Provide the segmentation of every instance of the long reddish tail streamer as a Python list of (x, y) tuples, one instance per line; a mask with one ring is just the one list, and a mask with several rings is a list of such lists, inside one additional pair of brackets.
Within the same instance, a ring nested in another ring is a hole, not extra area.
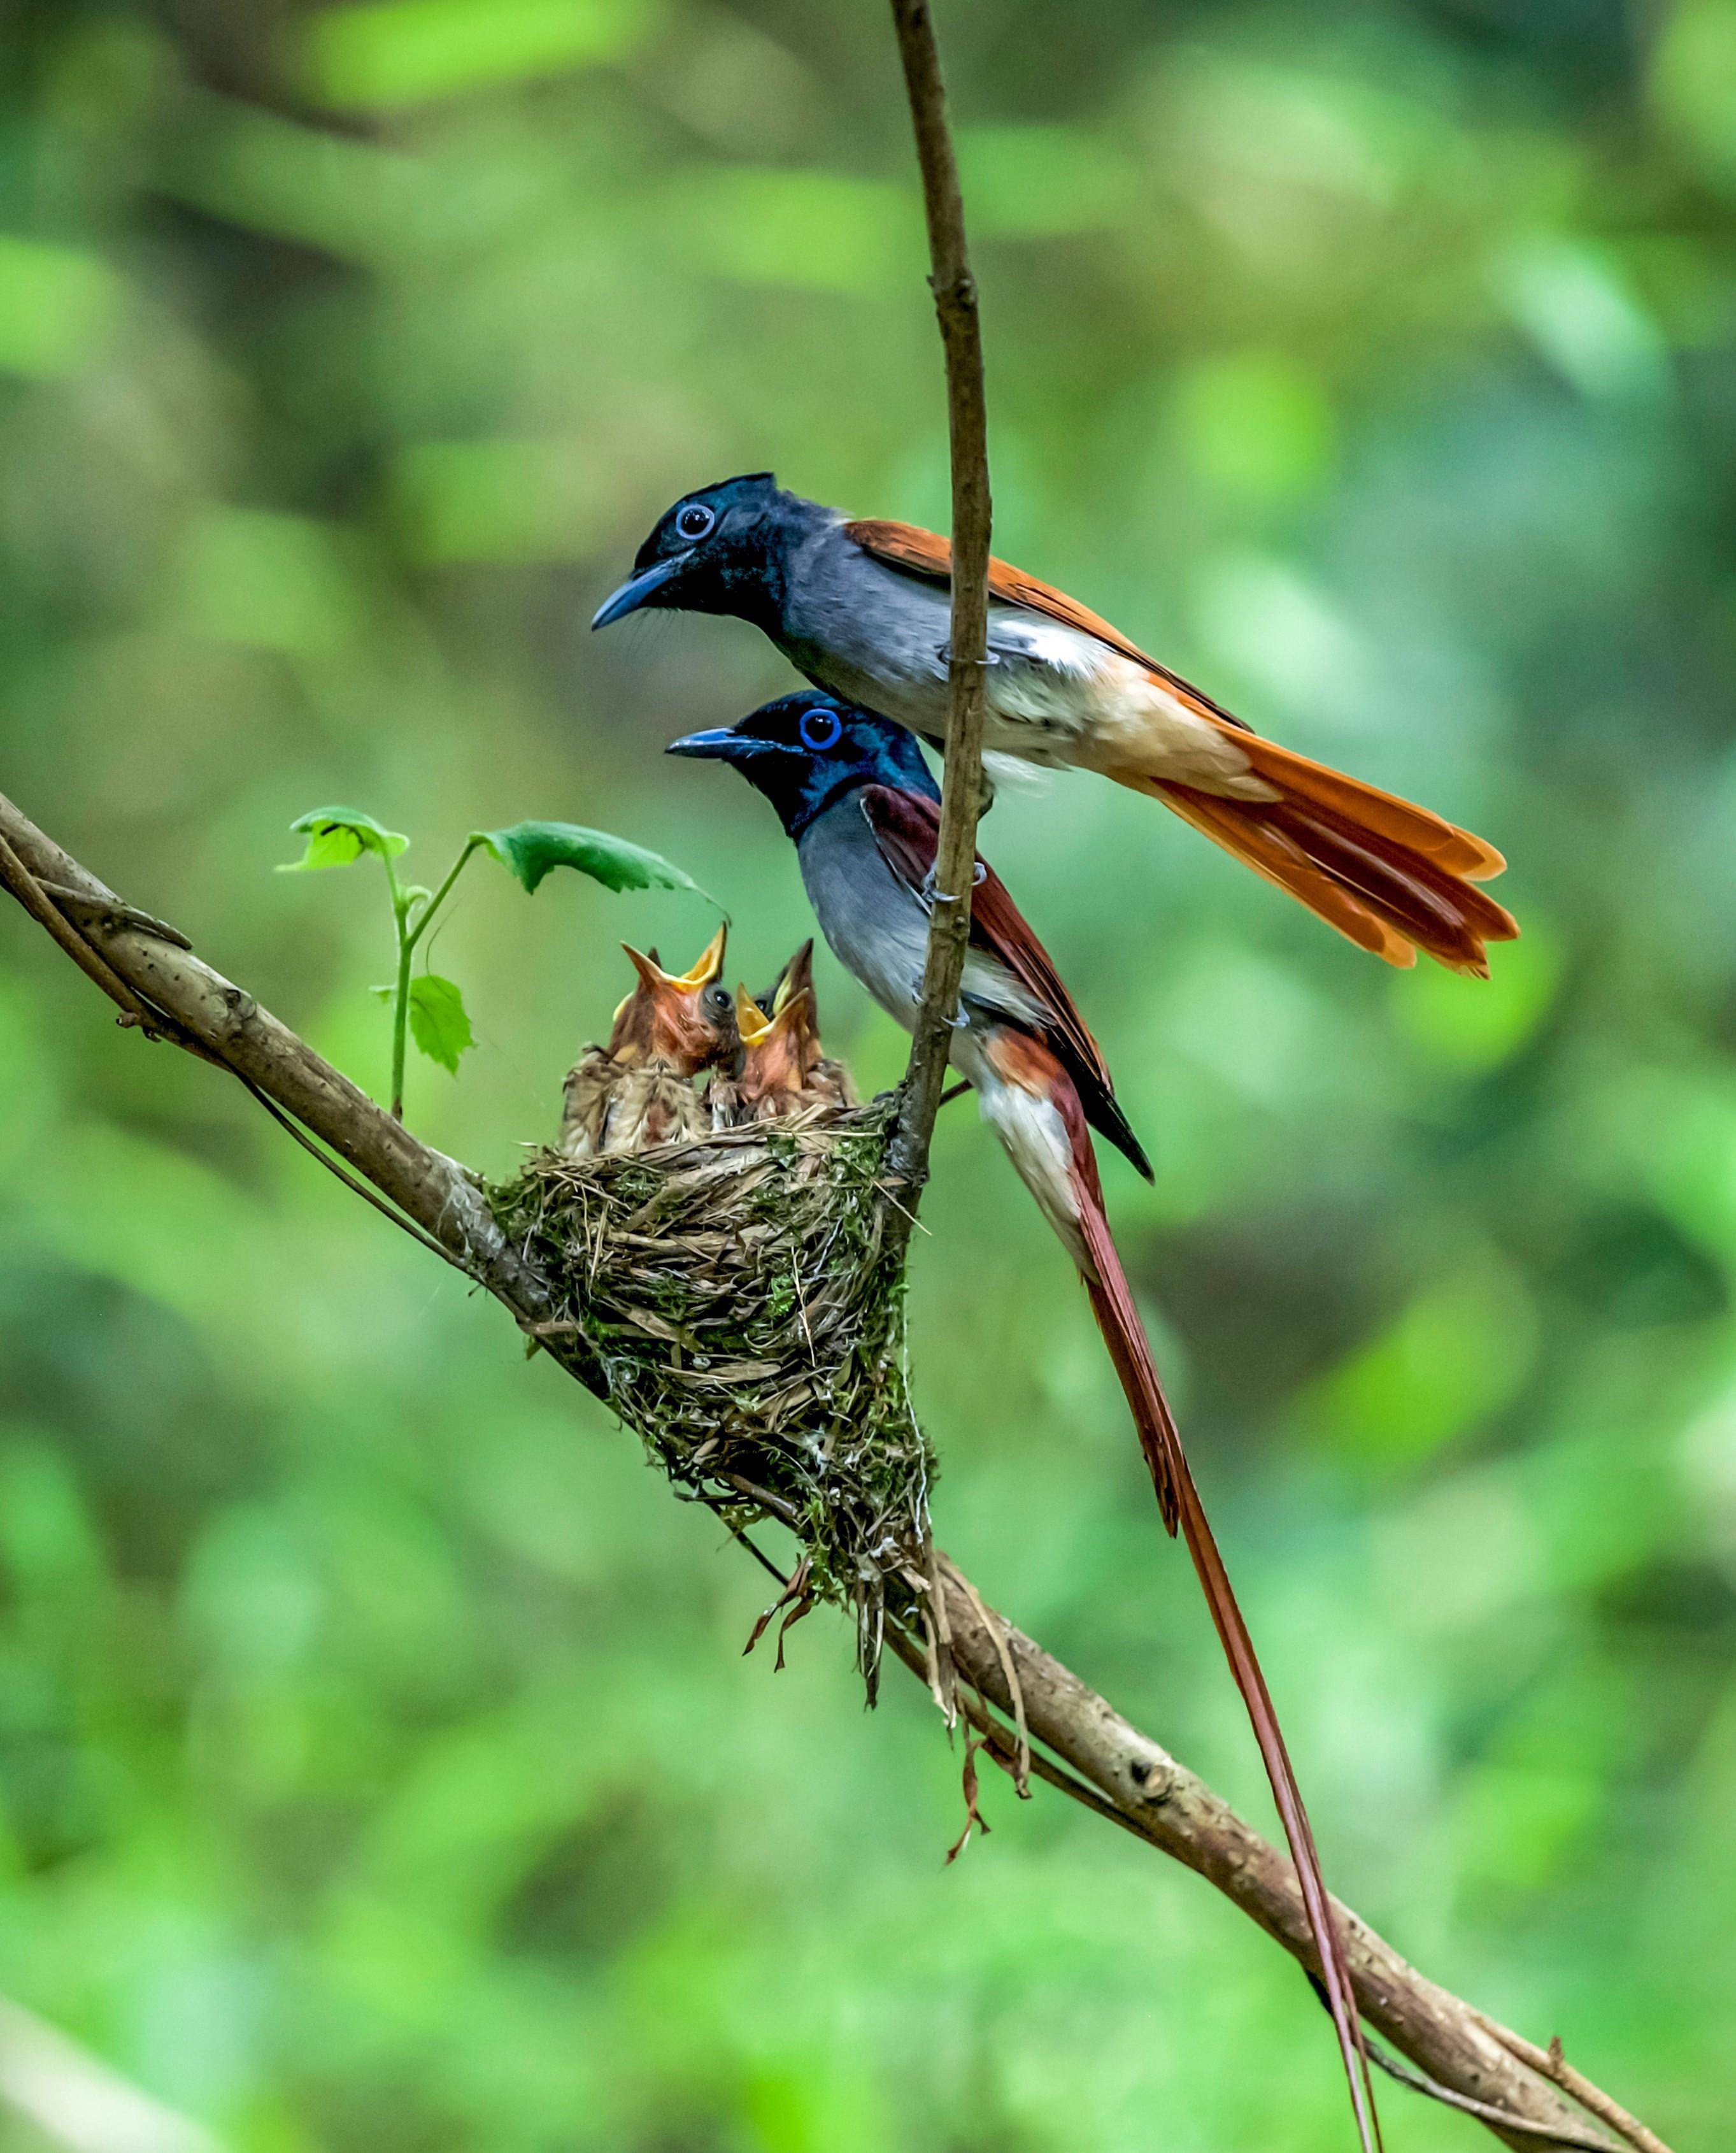
[(1363, 2153), (1383, 2153), (1368, 2059), (1347, 1957), (1306, 1810), (1265, 1678), (1190, 1472), (1109, 1225), (1082, 1113), (1074, 1115), (1075, 1167), (1082, 1231), (1096, 1276), (1086, 1278), (1091, 1303), (1134, 1418), (1165, 1525), (1172, 1535), (1180, 1525), (1253, 1728), (1292, 1856), (1350, 2089)]

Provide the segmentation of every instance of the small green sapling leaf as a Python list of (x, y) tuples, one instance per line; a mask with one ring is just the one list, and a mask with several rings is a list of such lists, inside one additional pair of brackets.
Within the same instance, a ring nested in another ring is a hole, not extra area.
[(312, 871), (348, 864), (370, 852), (388, 859), (404, 853), (410, 841), (404, 835), (387, 830), (373, 817), (359, 811), (334, 806), (307, 812), (291, 824), (292, 831), (307, 837), (307, 846), (302, 859), (281, 865), (279, 872)]
[(430, 973), (419, 975), (410, 983), (409, 1009), (409, 1027), (415, 1044), (424, 1054), (456, 1075), (461, 1054), (473, 1047), (475, 1041), (459, 987), (448, 979)]
[(687, 874), (659, 855), (606, 832), (560, 822), (527, 821), (500, 830), (472, 832), (473, 842), (481, 844), (533, 893), (551, 869), (563, 866), (576, 869), (615, 891), (658, 888), (689, 890), (703, 896), (722, 913), (723, 908)]

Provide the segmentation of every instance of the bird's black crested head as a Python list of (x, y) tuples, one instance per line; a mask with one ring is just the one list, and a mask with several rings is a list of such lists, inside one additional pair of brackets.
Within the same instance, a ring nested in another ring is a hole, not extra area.
[(829, 512), (778, 487), (773, 473), (740, 475), (688, 494), (666, 511), (637, 552), (632, 576), (611, 595), (592, 619), (593, 629), (604, 627), (631, 613), (649, 608), (735, 615), (766, 628), (774, 624), (781, 606), (784, 559), (790, 541)]
[(877, 715), (811, 689), (784, 696), (730, 726), (690, 735), (671, 744), (668, 753), (729, 761), (769, 800), (792, 838), (798, 836), (823, 810), (850, 791), (871, 785), (884, 785), (937, 800), (940, 791), (911, 733)]

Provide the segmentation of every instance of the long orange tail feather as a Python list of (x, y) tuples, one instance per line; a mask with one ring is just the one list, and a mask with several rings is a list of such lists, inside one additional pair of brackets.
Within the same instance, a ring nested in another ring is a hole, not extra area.
[(1291, 1850), (1351, 2094), (1364, 2153), (1381, 2146), (1380, 2130), (1348, 1962), (1302, 1796), (1260, 1664), (1198, 1493), (1108, 1224), (1088, 1137), (1080, 1116), (1075, 1127), (1076, 1182), (1082, 1231), (1095, 1275), (1085, 1279), (1091, 1303), (1134, 1420), (1165, 1524), (1173, 1535), (1180, 1524), (1235, 1680), (1246, 1707)]
[(1414, 805), (1251, 734), (1235, 734), (1254, 771), (1280, 794), (1275, 802), (1253, 802), (1205, 792), (1145, 772), (1117, 771), (1118, 781), (1158, 797), (1208, 837), (1316, 913), (1348, 938), (1397, 966), (1411, 965), (1419, 948), (1451, 970), (1483, 977), (1487, 975), (1486, 943), (1515, 939), (1519, 930), (1511, 915), (1475, 884), (1502, 871), (1503, 856), (1483, 841)]
[(1234, 738), (1256, 773), (1292, 800), (1305, 801), (1402, 848), (1421, 855), (1449, 874), (1476, 882), (1498, 876), (1507, 864), (1504, 857), (1493, 845), (1418, 805), (1300, 754), (1258, 734), (1237, 730)]

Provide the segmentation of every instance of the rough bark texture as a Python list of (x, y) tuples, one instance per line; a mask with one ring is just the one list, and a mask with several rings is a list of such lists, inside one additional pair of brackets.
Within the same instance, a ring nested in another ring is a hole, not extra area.
[(893, 1173), (903, 1187), (906, 1235), (926, 1173), (928, 1150), (945, 1082), (948, 1047), (967, 942), (977, 827), (982, 803), (991, 512), (983, 363), (976, 284), (969, 266), (960, 181), (946, 112), (945, 90), (930, 10), (925, 0), (892, 0), (892, 10), (911, 113), (922, 181), (931, 259), (931, 282), (945, 356), (951, 455), (953, 559), (947, 747), (931, 917), (922, 996), (891, 1158)]
[[(47, 883), (53, 912), (119, 988), (128, 1023), (142, 1006), (163, 1035), (223, 1063), (340, 1158), (536, 1337), (554, 1301), (550, 1283), (506, 1244), (466, 1168), (422, 1143), (242, 990), (126, 905), (0, 796), (0, 882), (38, 919)], [(1311, 1969), (1313, 1952), (1290, 1862), (1199, 1779), (1037, 1644), (990, 1611), (944, 1557), (937, 1564), (957, 1671), (979, 1697), (1003, 1713), (1014, 1708), (1003, 1652), (1016, 1672), (1039, 1775), (1202, 1876)], [(1493, 2110), (1500, 2120), (1480, 2117), (1508, 2145), (1616, 2145), (1587, 2120), (1586, 2110), (1642, 2153), (1667, 2153), (1659, 2140), (1594, 2085), (1420, 1974), (1349, 1910), (1341, 1908), (1358, 2003), (1368, 2023), (1449, 2093)], [(968, 1713), (992, 1730), (991, 1753), (1011, 1769), (1018, 1753), (1013, 1732), (973, 1703)], [(589, 1371), (558, 1336), (538, 1339), (587, 1388)], [(926, 1680), (921, 1648), (904, 1638), (900, 1654)], [(1573, 2084), (1579, 2105), (1552, 2078)]]

